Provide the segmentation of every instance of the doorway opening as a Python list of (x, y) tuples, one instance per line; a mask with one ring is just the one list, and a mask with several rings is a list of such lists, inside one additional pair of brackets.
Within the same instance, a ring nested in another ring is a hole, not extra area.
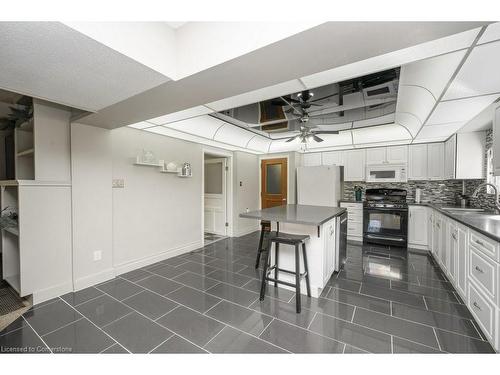
[(218, 241), (227, 237), (229, 224), (228, 216), (228, 158), (224, 156), (208, 153), (204, 153), (204, 192), (203, 200), (204, 208), (203, 212), (204, 218), (204, 244), (206, 245)]

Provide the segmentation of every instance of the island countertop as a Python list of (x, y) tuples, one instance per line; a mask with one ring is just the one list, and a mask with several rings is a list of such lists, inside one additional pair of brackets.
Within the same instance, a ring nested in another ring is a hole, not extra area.
[(242, 213), (238, 216), (245, 218), (284, 223), (291, 223), (315, 226), (320, 226), (333, 218), (341, 215), (346, 212), (346, 208), (338, 207), (332, 207), (305, 205), (290, 204)]

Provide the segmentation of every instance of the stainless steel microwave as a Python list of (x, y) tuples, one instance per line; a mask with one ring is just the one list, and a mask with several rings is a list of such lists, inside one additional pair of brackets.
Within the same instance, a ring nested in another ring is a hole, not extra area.
[(378, 165), (367, 165), (366, 170), (366, 182), (407, 182), (407, 164), (380, 164)]

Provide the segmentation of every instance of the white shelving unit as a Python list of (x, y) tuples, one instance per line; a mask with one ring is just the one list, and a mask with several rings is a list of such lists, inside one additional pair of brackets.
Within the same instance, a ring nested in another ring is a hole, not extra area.
[(154, 167), (160, 168), (159, 172), (161, 173), (172, 174), (177, 175), (177, 177), (186, 178), (191, 178), (192, 176), (192, 172), (188, 175), (186, 175), (182, 174), (182, 168), (177, 168), (174, 170), (170, 170), (165, 168), (165, 164), (163, 160), (159, 160), (159, 162), (152, 163), (144, 162), (140, 161), (140, 157), (137, 156), (135, 159), (136, 160), (133, 164), (137, 166), (141, 166)]

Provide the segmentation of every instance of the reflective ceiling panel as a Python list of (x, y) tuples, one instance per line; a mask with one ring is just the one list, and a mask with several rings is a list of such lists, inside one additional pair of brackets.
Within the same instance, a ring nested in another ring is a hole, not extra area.
[(259, 134), (267, 135), (275, 139), (285, 135), (279, 133), (288, 133), (298, 131), (303, 127), (314, 129), (341, 131), (355, 128), (382, 125), (394, 122), (394, 116), (397, 100), (400, 68), (395, 68), (352, 79), (290, 94), (218, 112), (210, 115)]

